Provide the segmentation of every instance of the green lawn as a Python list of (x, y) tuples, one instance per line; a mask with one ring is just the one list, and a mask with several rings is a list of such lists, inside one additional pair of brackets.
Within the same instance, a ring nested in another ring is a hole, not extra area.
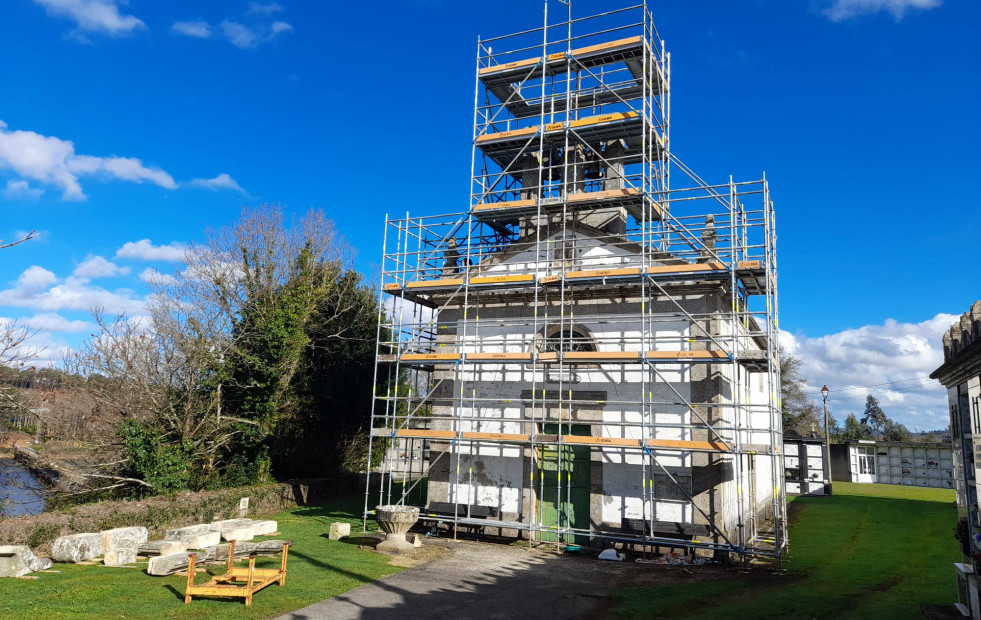
[(748, 578), (713, 582), (625, 588), (615, 591), (619, 606), (610, 611), (609, 618), (778, 618), (922, 618), (919, 603), (952, 604), (956, 599), (953, 562), (961, 560), (959, 545), (951, 535), (957, 519), (953, 491), (889, 485), (865, 485), (835, 482), (833, 498), (797, 497), (790, 502), (790, 551), (783, 565), (788, 574), (770, 579)]
[[(353, 498), (323, 507), (305, 507), (281, 513), (276, 518), (283, 538), (295, 541), (290, 554), (286, 587), (272, 585), (256, 594), (251, 607), (245, 607), (241, 599), (194, 599), (188, 606), (183, 603), (185, 577), (150, 577), (143, 570), (62, 564), (56, 564), (52, 569), (61, 570), (60, 574), (40, 574), (40, 581), (5, 579), (0, 581), (0, 618), (264, 618), (287, 612), (339, 594), (403, 569), (389, 565), (389, 558), (353, 544), (327, 540), (330, 522), (345, 521), (352, 523), (352, 532), (361, 532), (361, 521), (351, 517), (361, 513), (361, 498)], [(279, 558), (259, 558), (257, 566), (278, 567)], [(225, 567), (207, 567), (215, 573), (223, 572)], [(208, 580), (204, 574), (198, 574), (197, 583)]]

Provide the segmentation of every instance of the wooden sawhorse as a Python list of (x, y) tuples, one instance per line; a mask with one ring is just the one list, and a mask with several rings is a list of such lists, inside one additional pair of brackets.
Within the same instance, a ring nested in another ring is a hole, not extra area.
[(277, 581), (281, 587), (286, 582), (288, 554), (292, 541), (284, 542), (280, 569), (255, 569), (256, 554), (250, 555), (248, 568), (234, 567), (234, 541), (230, 541), (228, 550), (227, 569), (223, 575), (212, 577), (209, 581), (198, 585), (194, 585), (196, 553), (189, 554), (189, 563), (184, 602), (188, 605), (194, 596), (236, 597), (244, 598), (246, 606), (250, 606), (254, 593)]

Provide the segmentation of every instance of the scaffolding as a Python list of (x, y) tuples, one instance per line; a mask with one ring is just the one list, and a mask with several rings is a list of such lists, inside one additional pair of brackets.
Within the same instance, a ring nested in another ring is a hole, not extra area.
[[(574, 19), (570, 2), (546, 1), (543, 27), (477, 42), (470, 207), (465, 213), (386, 218), (370, 451), (384, 457), (366, 486), (365, 519), (376, 503), (418, 503), (431, 521), (496, 530), (499, 534), (560, 543), (604, 540), (779, 557), (786, 545), (777, 331), (777, 271), (775, 221), (767, 180), (707, 184), (670, 152), (670, 60), (646, 4)], [(669, 187), (669, 172), (686, 180), (681, 190)], [(557, 5), (565, 15), (551, 24), (548, 9)]]

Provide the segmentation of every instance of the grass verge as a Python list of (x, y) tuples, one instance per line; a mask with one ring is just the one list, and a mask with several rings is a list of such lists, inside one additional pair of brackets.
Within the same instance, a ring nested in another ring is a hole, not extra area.
[(608, 618), (758, 618), (922, 618), (919, 603), (952, 604), (956, 599), (952, 562), (960, 560), (959, 546), (951, 534), (957, 520), (953, 491), (893, 485), (834, 483), (833, 497), (795, 497), (790, 504), (790, 549), (783, 565), (788, 573), (761, 580), (736, 573), (721, 581), (621, 588), (613, 593), (618, 605), (609, 612)]
[[(256, 594), (251, 607), (245, 607), (240, 599), (195, 598), (189, 605), (183, 605), (183, 594), (186, 577), (150, 577), (144, 572), (145, 562), (138, 569), (56, 564), (52, 569), (61, 570), (60, 574), (39, 573), (40, 581), (0, 579), (0, 618), (236, 618), (267, 618), (309, 605), (402, 570), (390, 564), (389, 557), (351, 543), (328, 540), (327, 535), (331, 521), (351, 522), (353, 532), (361, 532), (361, 520), (351, 516), (361, 514), (361, 499), (349, 499), (330, 503), (322, 507), (303, 507), (281, 513), (276, 518), (282, 535), (275, 537), (293, 540), (294, 545), (290, 553), (286, 587), (272, 585)], [(279, 558), (259, 558), (257, 566), (278, 567)], [(211, 573), (224, 573), (224, 567), (209, 567)], [(198, 574), (197, 583), (208, 580), (204, 574)]]

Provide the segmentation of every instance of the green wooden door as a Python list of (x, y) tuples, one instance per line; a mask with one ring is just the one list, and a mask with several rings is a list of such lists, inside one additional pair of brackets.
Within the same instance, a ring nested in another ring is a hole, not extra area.
[[(543, 526), (550, 528), (569, 527), (588, 530), (590, 526), (590, 451), (589, 446), (570, 446), (544, 445), (539, 447), (538, 478), (536, 489), (539, 493), (539, 509)], [(543, 424), (541, 433), (550, 434), (560, 434), (583, 436), (590, 436), (590, 426), (562, 424), (560, 431), (559, 424)], [(562, 535), (562, 542), (588, 543), (588, 536)], [(540, 541), (558, 541), (558, 532), (541, 532)]]

